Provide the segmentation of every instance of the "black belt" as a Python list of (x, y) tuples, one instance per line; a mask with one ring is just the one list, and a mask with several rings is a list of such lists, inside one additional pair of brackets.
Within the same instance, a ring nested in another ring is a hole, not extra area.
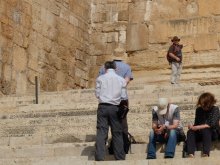
[(117, 105), (116, 105), (108, 103), (99, 103), (99, 105), (112, 106), (119, 106)]

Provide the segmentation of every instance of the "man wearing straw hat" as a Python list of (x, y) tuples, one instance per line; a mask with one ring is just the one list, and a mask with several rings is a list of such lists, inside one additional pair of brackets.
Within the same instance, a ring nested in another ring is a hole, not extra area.
[(171, 40), (172, 41), (172, 45), (169, 48), (167, 55), (167, 60), (168, 60), (170, 65), (171, 65), (172, 70), (171, 77), (171, 84), (179, 84), (180, 77), (182, 70), (182, 51), (183, 45), (181, 45), (179, 44), (180, 40), (177, 36), (174, 36)]
[(156, 159), (156, 142), (166, 143), (165, 152), (165, 158), (172, 158), (174, 157), (176, 144), (181, 130), (183, 130), (181, 125), (180, 122), (180, 111), (178, 106), (173, 104), (169, 104), (168, 99), (166, 98), (159, 98), (158, 101), (158, 105), (153, 107), (152, 114), (152, 129), (150, 133), (149, 140), (149, 142), (147, 152), (147, 159)]

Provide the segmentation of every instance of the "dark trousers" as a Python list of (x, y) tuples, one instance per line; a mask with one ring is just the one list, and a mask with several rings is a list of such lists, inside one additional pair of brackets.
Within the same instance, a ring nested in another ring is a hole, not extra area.
[(101, 161), (104, 160), (105, 157), (106, 143), (108, 136), (109, 125), (111, 127), (112, 139), (113, 143), (113, 147), (114, 155), (116, 160), (125, 160), (125, 154), (123, 146), (122, 124), (119, 119), (117, 114), (118, 110), (118, 106), (112, 105), (105, 105), (99, 104), (97, 112), (97, 126), (96, 145), (96, 149), (95, 158), (97, 161)]
[[(128, 127), (127, 118), (127, 114), (126, 117), (122, 119), (122, 123), (123, 131), (127, 136), (128, 133)], [(121, 106), (121, 104), (126, 106), (129, 107), (128, 100), (122, 100), (120, 104)]]
[(187, 142), (186, 140), (187, 148), (187, 153), (190, 154), (194, 154), (195, 150), (196, 150), (197, 144), (198, 142), (202, 142), (203, 146), (203, 154), (205, 154), (209, 155), (211, 146), (212, 134), (211, 129), (209, 128), (205, 128), (207, 129), (202, 129), (198, 131), (194, 131), (190, 130), (187, 132)]

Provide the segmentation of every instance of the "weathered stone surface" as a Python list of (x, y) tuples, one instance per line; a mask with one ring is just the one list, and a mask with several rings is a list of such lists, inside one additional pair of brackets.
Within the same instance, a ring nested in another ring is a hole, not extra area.
[(135, 51), (140, 50), (147, 49), (148, 45), (147, 46), (148, 38), (148, 30), (146, 25), (144, 24), (130, 24), (128, 25), (127, 34), (127, 38), (126, 36), (127, 43), (126, 47), (127, 51)]
[[(149, 71), (156, 75), (160, 74), (162, 69), (165, 73), (160, 77), (164, 80), (168, 73), (165, 69), (169, 69), (165, 56), (168, 48), (171, 43), (170, 40), (175, 34), (181, 38), (181, 42), (184, 46), (183, 51), (184, 67), (192, 71), (193, 65), (197, 66), (198, 72), (204, 72), (199, 70), (206, 66), (217, 68), (213, 72), (217, 75), (220, 65), (219, 60), (220, 28), (220, 0), (213, 0), (209, 2), (205, 0), (185, 1), (181, 0), (177, 1), (171, 0), (95, 0), (91, 1), (83, 0), (79, 1), (75, 0), (52, 0), (48, 1), (38, 0), (0, 0), (0, 70), (2, 80), (10, 82), (9, 88), (1, 89), (6, 93), (24, 93), (34, 88), (33, 77), (31, 73), (39, 76), (40, 82), (42, 81), (41, 90), (63, 90), (73, 88), (87, 88), (93, 86), (99, 68), (106, 60), (110, 60), (114, 52), (126, 54), (127, 62), (132, 65), (132, 69), (136, 78), (150, 80), (147, 76), (141, 78), (142, 73)], [(18, 85), (22, 82), (16, 78), (22, 75), (22, 81), (24, 85)], [(196, 75), (195, 80), (203, 79), (205, 77)], [(187, 74), (185, 79), (190, 80), (193, 76)], [(214, 80), (217, 77), (213, 75)], [(152, 79), (151, 83), (156, 80)]]
[[(74, 79), (75, 75), (75, 68), (78, 62), (82, 65), (86, 66), (86, 62), (81, 61), (88, 57), (88, 45), (89, 41), (88, 32), (89, 27), (88, 23), (90, 18), (89, 11), (90, 5), (88, 1), (84, 1), (78, 2), (74, 0), (68, 1), (59, 1), (55, 0), (49, 1), (29, 1), (25, 0), (13, 1), (2, 0), (0, 3), (0, 37), (1, 39), (0, 44), (2, 59), (1, 57), (2, 62), (9, 64), (7, 65), (3, 65), (1, 73), (6, 81), (16, 81), (10, 84), (10, 89), (15, 89), (15, 93), (19, 94), (24, 93), (33, 85), (33, 76), (29, 73), (34, 73), (40, 77), (40, 82), (44, 82), (40, 88), (44, 90), (55, 90), (59, 87), (60, 90), (76, 87), (74, 83), (66, 83), (66, 80)], [(80, 57), (77, 61), (73, 60), (78, 50), (81, 50), (82, 60)], [(58, 84), (56, 77), (56, 71), (61, 75), (65, 75), (63, 80), (59, 77)], [(83, 71), (85, 81), (88, 81), (88, 70)], [(85, 87), (88, 85), (83, 82), (80, 86)], [(13, 93), (12, 90), (6, 92), (4, 87), (4, 93)], [(49, 68), (53, 68), (53, 73), (51, 69), (47, 70)], [(18, 78), (20, 74), (23, 78)], [(43, 77), (48, 75), (48, 77)]]
[[(91, 13), (104, 13), (106, 9), (109, 9), (110, 13), (107, 14), (107, 21), (97, 23), (91, 20), (92, 28), (91, 34), (95, 36), (102, 36), (104, 38), (107, 32), (116, 32), (122, 21), (125, 27), (124, 31), (126, 34), (125, 42), (127, 47), (119, 42), (115, 42), (115, 47), (107, 51), (105, 47), (101, 44), (97, 45), (94, 37), (92, 38), (90, 48), (91, 55), (98, 56), (95, 67), (98, 69), (103, 61), (109, 58), (102, 58), (101, 56), (111, 56), (117, 48), (121, 48), (122, 52), (128, 54), (127, 62), (131, 64), (133, 72), (136, 78), (144, 79), (144, 77), (138, 77), (143, 72), (151, 71), (153, 72), (148, 74), (161, 75), (159, 70), (170, 69), (165, 56), (171, 42), (171, 39), (175, 34), (181, 38), (181, 42), (184, 46), (183, 50), (184, 60), (184, 67), (189, 68), (193, 67), (192, 60), (198, 68), (198, 70), (204, 66), (212, 66), (216, 68), (216, 73), (219, 69), (218, 65), (219, 57), (215, 54), (219, 54), (219, 2), (216, 0), (211, 1), (207, 4), (206, 0), (192, 1), (187, 1), (157, 0), (153, 1), (135, 0), (128, 4), (128, 21), (126, 17), (123, 11), (123, 19), (119, 19), (120, 13), (124, 10), (121, 10), (120, 2), (112, 1), (110, 3), (106, 1), (95, 1)], [(191, 79), (192, 77), (186, 74), (187, 79)], [(90, 76), (95, 75), (93, 70)], [(113, 18), (108, 18), (110, 14)], [(146, 77), (147, 81), (151, 79)], [(150, 82), (154, 82), (153, 78)], [(195, 57), (197, 60), (195, 63)], [(127, 6), (124, 5), (125, 9)], [(99, 40), (98, 37), (95, 39)]]
[(206, 3), (208, 2), (204, 0), (200, 0), (198, 1), (199, 9), (199, 15), (204, 16), (214, 14), (212, 15), (216, 15), (220, 14), (220, 2), (217, 0), (212, 0), (212, 3)]
[[(217, 35), (213, 34), (205, 34), (201, 35), (197, 37), (195, 37), (194, 48), (195, 51), (208, 50), (217, 50), (218, 46), (219, 48), (218, 44), (218, 40)], [(205, 41), (204, 39), (205, 37)]]

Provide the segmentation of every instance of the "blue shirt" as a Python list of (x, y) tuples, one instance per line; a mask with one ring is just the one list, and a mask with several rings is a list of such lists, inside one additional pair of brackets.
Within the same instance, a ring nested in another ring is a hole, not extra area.
[[(133, 77), (131, 69), (129, 65), (120, 60), (114, 60), (114, 61), (116, 64), (116, 73), (120, 76), (124, 78), (128, 77), (130, 80), (133, 80)], [(99, 76), (105, 74), (105, 71), (104, 66), (102, 66), (99, 71)]]
[(99, 99), (99, 103), (107, 103), (115, 105), (119, 105), (121, 101), (127, 98), (126, 82), (123, 78), (116, 74), (114, 69), (108, 69), (106, 73), (106, 74), (99, 76), (96, 81), (96, 87), (95, 94), (98, 99)]

